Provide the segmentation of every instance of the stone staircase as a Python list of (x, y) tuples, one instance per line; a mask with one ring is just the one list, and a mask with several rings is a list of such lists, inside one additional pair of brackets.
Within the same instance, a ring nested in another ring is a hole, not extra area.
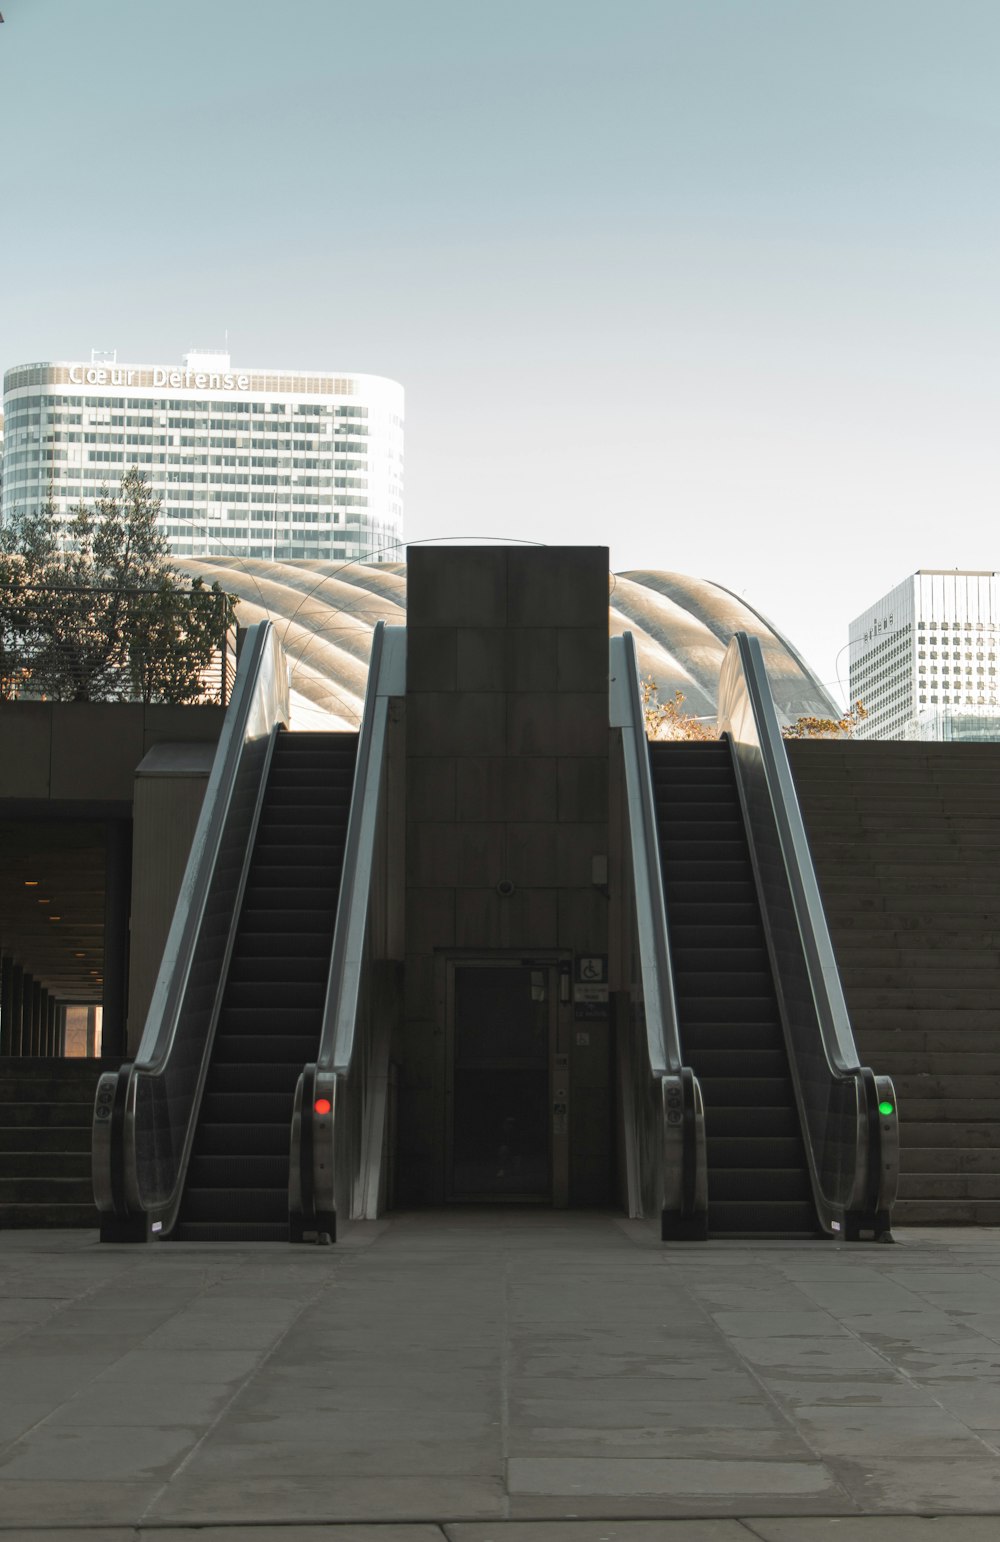
[(901, 1179), (895, 1217), (898, 1224), (1000, 1224), (1000, 745), (797, 741), (787, 746), (862, 1062), (894, 1077), (901, 1118)]
[(91, 1186), (91, 1122), (96, 1085), (101, 1072), (118, 1068), (119, 1059), (87, 1059), (7, 1057), (0, 1059), (0, 1228), (55, 1227), (96, 1227), (99, 1223)]

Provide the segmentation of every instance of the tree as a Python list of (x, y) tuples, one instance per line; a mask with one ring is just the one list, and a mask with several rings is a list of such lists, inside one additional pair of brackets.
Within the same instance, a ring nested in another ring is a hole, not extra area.
[(167, 543), (156, 523), (161, 503), (136, 467), (124, 473), (117, 493), (104, 488), (92, 509), (81, 501), (64, 524), (55, 517), (51, 502), (38, 513), (16, 515), (0, 532), (0, 688), (7, 697), (30, 689), (31, 694), (78, 701), (134, 699), (180, 703), (206, 699), (204, 675), (234, 618), (235, 600), (214, 584), (210, 590), (200, 580), (188, 587), (170, 567)]
[(653, 740), (678, 740), (715, 741), (719, 737), (714, 725), (682, 711), (685, 696), (677, 689), (672, 700), (660, 702), (657, 683), (650, 677), (640, 682), (643, 713), (647, 738)]

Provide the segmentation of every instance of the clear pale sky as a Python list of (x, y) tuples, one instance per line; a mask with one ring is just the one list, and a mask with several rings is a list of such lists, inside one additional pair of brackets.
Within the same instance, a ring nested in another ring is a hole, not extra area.
[(850, 618), (918, 566), (1000, 568), (1000, 88), (1000, 0), (327, 0), (0, 0), (0, 88), (5, 138), (0, 174), (0, 366), (117, 348), (121, 361), (175, 361), (187, 347), (229, 344), (236, 364), (371, 371), (398, 378), (407, 389), (407, 537), (479, 536), (610, 544), (612, 568), (660, 567), (719, 580), (771, 616), (828, 682)]

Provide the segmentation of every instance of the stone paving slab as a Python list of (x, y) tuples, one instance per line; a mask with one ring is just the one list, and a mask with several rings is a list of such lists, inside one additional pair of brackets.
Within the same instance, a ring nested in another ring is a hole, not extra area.
[(0, 1234), (0, 1537), (76, 1536), (77, 1542), (179, 1537), (309, 1542), (315, 1537), (415, 1542), (446, 1533), (455, 1542), (564, 1542), (755, 1538), (768, 1542), (868, 1542), (879, 1524), (879, 1542), (1000, 1542), (1000, 1232), (901, 1231), (898, 1247), (779, 1241), (660, 1245), (655, 1227), (597, 1214), (497, 1210), (409, 1214), (348, 1231), (344, 1244), (325, 1249), (233, 1244), (101, 1247), (92, 1232)]

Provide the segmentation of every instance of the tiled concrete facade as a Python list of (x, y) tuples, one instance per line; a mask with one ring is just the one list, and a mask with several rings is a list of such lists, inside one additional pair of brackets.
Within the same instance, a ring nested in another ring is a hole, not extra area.
[[(439, 1203), (445, 1193), (446, 1057), (444, 963), (448, 956), (578, 955), (607, 953), (608, 901), (594, 882), (593, 858), (608, 850), (608, 554), (606, 548), (414, 548), (408, 552), (406, 1002), (399, 1091), (398, 1199), (403, 1203)], [(608, 1025), (588, 1024), (587, 1043), (571, 1046), (570, 1203), (607, 1203), (611, 1179), (611, 1099)]]

